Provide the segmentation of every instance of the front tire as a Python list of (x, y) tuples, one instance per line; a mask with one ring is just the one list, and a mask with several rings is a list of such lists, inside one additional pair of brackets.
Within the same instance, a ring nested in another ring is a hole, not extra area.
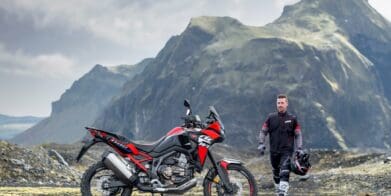
[(252, 174), (244, 166), (236, 164), (230, 164), (227, 168), (228, 177), (230, 182), (233, 186), (235, 192), (230, 194), (225, 192), (222, 183), (218, 175), (216, 170), (212, 168), (208, 173), (203, 183), (204, 193), (205, 196), (213, 196), (218, 195), (216, 196), (229, 195), (243, 195), (256, 196), (258, 191), (255, 180)]
[(111, 180), (117, 180), (113, 172), (106, 167), (103, 163), (104, 162), (99, 161), (88, 168), (83, 175), (80, 186), (81, 188), (81, 193), (83, 196), (102, 195), (113, 195), (130, 196), (132, 193), (132, 187), (125, 187), (109, 188), (105, 188), (104, 189), (103, 184), (108, 182)]

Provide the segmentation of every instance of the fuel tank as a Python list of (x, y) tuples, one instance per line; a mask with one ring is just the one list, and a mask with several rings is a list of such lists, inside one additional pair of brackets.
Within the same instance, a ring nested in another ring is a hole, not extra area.
[(169, 150), (169, 149), (174, 148), (178, 148), (191, 149), (192, 145), (190, 140), (189, 135), (184, 128), (180, 127), (176, 127), (168, 132), (163, 140), (154, 148), (153, 152), (158, 153)]

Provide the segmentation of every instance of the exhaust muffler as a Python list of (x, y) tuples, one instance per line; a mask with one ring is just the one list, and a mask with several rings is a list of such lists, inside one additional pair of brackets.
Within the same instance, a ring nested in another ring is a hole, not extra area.
[(117, 177), (123, 182), (127, 184), (131, 184), (138, 178), (133, 174), (132, 170), (134, 170), (134, 166), (130, 164), (124, 159), (111, 152), (106, 152), (103, 156), (103, 162), (108, 169), (112, 170)]

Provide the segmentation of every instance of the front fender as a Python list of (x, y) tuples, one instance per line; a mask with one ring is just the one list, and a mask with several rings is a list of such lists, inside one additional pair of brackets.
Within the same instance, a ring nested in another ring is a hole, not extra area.
[[(205, 187), (208, 181), (212, 181), (215, 183), (221, 183), (220, 180), (221, 180), (224, 187), (229, 192), (233, 190), (231, 183), (229, 183), (228, 172), (228, 166), (233, 164), (238, 165), (242, 165), (242, 162), (238, 160), (232, 159), (223, 159), (217, 162), (217, 168), (215, 167), (210, 168), (208, 172), (205, 177), (204, 182), (204, 187)], [(216, 174), (220, 176), (220, 178), (215, 178)]]
[(227, 170), (228, 166), (232, 164), (240, 165), (244, 164), (239, 160), (233, 159), (229, 159), (223, 158), (225, 159), (220, 160), (218, 165), (224, 169), (225, 170)]
[[(229, 165), (233, 164), (242, 165), (243, 163), (239, 160), (231, 159), (227, 159), (225, 158), (219, 161), (218, 162), (217, 167), (221, 167), (219, 168), (223, 169), (223, 172), (225, 175), (228, 168)], [(215, 173), (218, 173), (217, 168), (212, 168), (214, 167), (210, 168), (206, 176), (207, 179), (213, 180), (213, 175), (214, 177)]]

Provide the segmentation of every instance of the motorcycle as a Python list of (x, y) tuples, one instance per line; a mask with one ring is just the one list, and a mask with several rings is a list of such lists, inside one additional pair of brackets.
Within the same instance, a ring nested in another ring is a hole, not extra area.
[(201, 122), (199, 115), (193, 115), (189, 101), (185, 100), (184, 105), (187, 109), (183, 125), (172, 129), (164, 136), (156, 142), (149, 144), (141, 144), (131, 141), (124, 137), (116, 134), (90, 127), (86, 127), (92, 137), (81, 149), (76, 159), (79, 162), (88, 149), (97, 143), (102, 142), (110, 146), (114, 151), (108, 151), (102, 154), (102, 159), (88, 168), (83, 175), (81, 182), (81, 191), (82, 195), (131, 195), (134, 189), (143, 192), (167, 194), (183, 194), (197, 185), (197, 180), (194, 176), (195, 172), (202, 173), (205, 164), (206, 158), (209, 158), (211, 165), (203, 180), (203, 194), (207, 196), (212, 195), (248, 195), (253, 196), (257, 195), (257, 187), (253, 176), (248, 169), (246, 169), (241, 161), (230, 159), (224, 159), (216, 161), (212, 153), (209, 149), (213, 144), (223, 142), (225, 138), (225, 131), (224, 126), (219, 114), (213, 106), (209, 106), (209, 114), (206, 118), (206, 122)]

